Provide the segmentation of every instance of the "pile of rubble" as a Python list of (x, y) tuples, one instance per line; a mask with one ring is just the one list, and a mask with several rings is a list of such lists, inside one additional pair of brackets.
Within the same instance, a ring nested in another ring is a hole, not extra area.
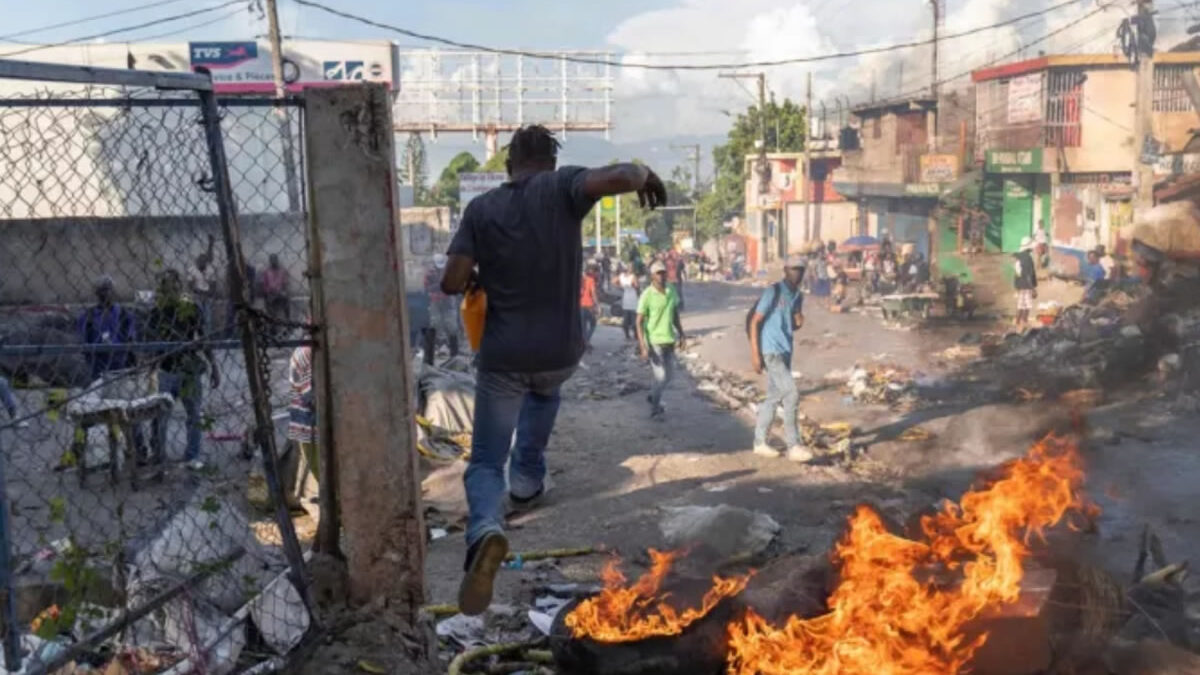
[(1053, 321), (1047, 326), (984, 340), (981, 351), (991, 362), (977, 362), (975, 370), (982, 369), (1010, 387), (1035, 387), (1048, 393), (1058, 393), (1075, 389), (1111, 387), (1131, 381), (1156, 369), (1168, 373), (1179, 370), (1200, 344), (1200, 309), (1195, 296), (1153, 293), (1143, 286), (1126, 286), (1113, 289), (1093, 304), (1078, 304), (1054, 312)]
[(697, 389), (724, 409), (737, 412), (742, 411), (754, 414), (763, 396), (757, 386), (741, 377), (718, 368), (712, 364), (696, 358), (689, 358), (685, 356), (681, 363), (696, 382)]
[(840, 385), (842, 393), (858, 403), (865, 403), (886, 405), (899, 409), (910, 409), (915, 406), (918, 400), (914, 376), (912, 372), (905, 368), (884, 363), (857, 364), (850, 371), (840, 370), (833, 371), (826, 375), (825, 381), (830, 384)]

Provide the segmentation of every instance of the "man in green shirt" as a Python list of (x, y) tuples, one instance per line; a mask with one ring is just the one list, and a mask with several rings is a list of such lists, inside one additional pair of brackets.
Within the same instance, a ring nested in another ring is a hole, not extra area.
[(651, 407), (651, 417), (660, 420), (666, 411), (661, 403), (662, 394), (674, 375), (675, 367), (675, 352), (677, 344), (681, 350), (685, 339), (679, 313), (680, 298), (674, 287), (666, 283), (667, 275), (666, 265), (658, 260), (650, 266), (651, 286), (644, 291), (639, 300), (636, 319), (637, 334), (642, 358), (651, 360), (654, 384), (648, 397)]

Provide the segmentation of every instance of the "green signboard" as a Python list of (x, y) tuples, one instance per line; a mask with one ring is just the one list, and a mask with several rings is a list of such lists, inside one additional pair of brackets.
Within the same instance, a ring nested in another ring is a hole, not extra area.
[(1024, 150), (992, 150), (986, 152), (986, 171), (990, 173), (1014, 173), (1018, 174), (1033, 173), (1041, 173), (1043, 164), (1043, 151), (1041, 147)]

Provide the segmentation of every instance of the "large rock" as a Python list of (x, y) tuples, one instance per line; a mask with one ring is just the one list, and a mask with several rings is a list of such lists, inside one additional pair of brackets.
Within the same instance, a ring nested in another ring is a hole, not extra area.
[(769, 515), (723, 504), (713, 507), (703, 506), (663, 507), (664, 516), (660, 522), (660, 529), (668, 546), (674, 549), (700, 549), (718, 561), (725, 561), (733, 559), (748, 560), (765, 551), (781, 530), (780, 525)]

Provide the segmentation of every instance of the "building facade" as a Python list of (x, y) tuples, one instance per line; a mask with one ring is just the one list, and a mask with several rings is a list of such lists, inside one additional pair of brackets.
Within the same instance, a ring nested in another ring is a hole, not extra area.
[(987, 216), (985, 243), (987, 250), (1001, 252), (1016, 251), (1022, 238), (1044, 232), (1050, 244), (1052, 264), (1065, 274), (1076, 274), (1089, 249), (1102, 244), (1120, 253), (1127, 246), (1138, 162), (1153, 163), (1157, 180), (1200, 170), (1200, 154), (1191, 154), (1192, 130), (1200, 123), (1183, 83), (1200, 64), (1200, 52), (1162, 53), (1155, 56), (1153, 98), (1153, 138), (1138, 140), (1134, 134), (1136, 86), (1135, 68), (1127, 61), (1114, 55), (1045, 56), (976, 71), (976, 160), (982, 167), (981, 205)]
[(767, 173), (764, 181), (760, 155), (748, 155), (745, 159), (745, 233), (754, 243), (751, 264), (754, 269), (792, 253), (802, 251), (810, 241), (842, 240), (856, 232), (856, 214), (853, 205), (832, 187), (832, 174), (842, 163), (841, 153), (836, 140), (815, 138), (810, 141), (811, 176), (805, 179), (805, 153), (767, 153)]
[[(853, 126), (843, 130), (843, 163), (833, 176), (833, 188), (855, 204), (857, 228), (853, 234), (889, 238), (897, 244), (912, 244), (915, 250), (931, 259), (936, 258), (936, 209), (940, 195), (957, 180), (961, 171), (961, 157), (957, 150), (961, 143), (948, 140), (953, 135), (938, 126), (938, 102), (929, 97), (873, 103), (852, 110)], [(946, 123), (947, 128), (961, 125)]]

